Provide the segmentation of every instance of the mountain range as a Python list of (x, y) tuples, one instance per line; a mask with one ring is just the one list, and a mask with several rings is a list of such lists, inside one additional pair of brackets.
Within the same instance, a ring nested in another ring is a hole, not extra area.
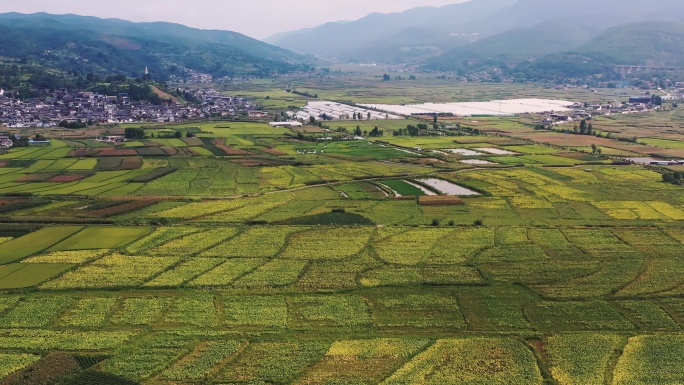
[(343, 61), (405, 63), (427, 63), (428, 68), (453, 69), (461, 65), (464, 60), (496, 59), (514, 61), (524, 61), (558, 53), (571, 52), (590, 55), (611, 64), (681, 64), (682, 54), (668, 55), (666, 51), (676, 47), (682, 36), (679, 22), (684, 21), (684, 3), (680, 0), (665, 0), (654, 2), (635, 0), (606, 1), (580, 0), (472, 0), (464, 3), (435, 8), (427, 7), (412, 9), (402, 13), (370, 15), (357, 21), (329, 23), (314, 28), (280, 34), (267, 38), (267, 42), (302, 54), (306, 53)]
[(596, 2), (592, 0), (471, 0), (466, 2), (439, 7), (419, 7), (404, 12), (386, 14), (376, 13), (354, 21), (328, 23), (312, 28), (275, 35), (262, 42), (236, 32), (195, 29), (172, 23), (137, 23), (121, 20), (68, 15), (0, 13), (0, 66), (13, 60), (38, 65), (33, 71), (38, 74), (37, 68), (51, 68), (72, 76), (75, 81), (89, 74), (105, 77), (116, 73), (139, 78), (147, 67), (154, 80), (168, 80), (173, 74), (182, 77), (193, 70), (219, 77), (266, 76), (310, 69), (311, 56), (345, 62), (407, 63), (431, 70), (450, 71), (472, 71), (473, 62), (514, 64), (534, 78), (543, 73), (558, 74), (552, 67), (565, 68), (566, 62), (581, 63), (563, 71), (567, 74), (590, 73), (603, 66), (616, 64), (684, 67), (684, 0), (662, 0), (655, 2), (628, 0)]
[(235, 32), (193, 29), (182, 25), (162, 22), (148, 23), (136, 23), (115, 19), (103, 19), (73, 15), (29, 14), (8, 13), (0, 15), (0, 56), (37, 61), (69, 72), (105, 74), (122, 73), (131, 76), (142, 76), (146, 66), (154, 77), (164, 79), (171, 75), (184, 73), (188, 69), (217, 76), (264, 76), (301, 69), (305, 59), (291, 51), (270, 45)]

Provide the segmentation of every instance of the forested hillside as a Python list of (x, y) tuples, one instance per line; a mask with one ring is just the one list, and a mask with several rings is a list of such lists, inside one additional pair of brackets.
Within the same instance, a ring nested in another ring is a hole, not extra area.
[(186, 68), (220, 77), (261, 76), (301, 69), (301, 57), (287, 50), (275, 47), (234, 32), (198, 30), (171, 23), (134, 23), (120, 20), (66, 15), (35, 14), (31, 15), (10, 13), (0, 15), (0, 56), (38, 61), (48, 66), (69, 72), (109, 74), (118, 72), (131, 76), (139, 76), (146, 66), (154, 78), (164, 79), (173, 74), (183, 75)]

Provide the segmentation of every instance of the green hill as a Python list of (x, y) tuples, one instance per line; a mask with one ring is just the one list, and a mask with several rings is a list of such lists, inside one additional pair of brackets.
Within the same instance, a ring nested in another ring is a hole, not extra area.
[(114, 19), (102, 19), (72, 15), (25, 14), (9, 13), (0, 15), (0, 56), (33, 60), (68, 72), (109, 74), (119, 72), (131, 76), (141, 76), (143, 69), (148, 67), (154, 78), (164, 79), (173, 74), (183, 74), (185, 68), (217, 76), (265, 76), (270, 74), (287, 72), (301, 68), (302, 57), (287, 50), (273, 46), (234, 32), (200, 30), (169, 23), (135, 23)]
[(559, 20), (554, 22), (545, 23), (529, 28), (521, 28), (489, 37), (465, 46), (456, 48), (433, 60), (428, 64), (428, 68), (439, 69), (452, 69), (464, 61), (473, 59), (478, 60), (523, 61), (554, 53), (563, 52), (569, 49), (576, 48), (589, 41), (593, 35), (589, 29), (577, 23)]
[(651, 22), (649, 23), (634, 23), (611, 28), (590, 41), (578, 49), (579, 52), (605, 64), (645, 65), (662, 66), (684, 66), (684, 22)]

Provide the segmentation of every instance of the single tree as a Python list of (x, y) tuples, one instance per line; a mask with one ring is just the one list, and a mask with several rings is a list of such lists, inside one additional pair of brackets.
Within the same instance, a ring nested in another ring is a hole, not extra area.
[(580, 123), (579, 130), (581, 134), (586, 134), (587, 132), (587, 122), (586, 120), (582, 120)]

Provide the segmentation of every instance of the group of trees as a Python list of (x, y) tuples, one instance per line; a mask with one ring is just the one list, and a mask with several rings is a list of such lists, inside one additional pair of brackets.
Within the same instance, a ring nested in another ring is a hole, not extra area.
[[(392, 77), (388, 74), (384, 74), (382, 80), (384, 81), (388, 81), (392, 80)], [(400, 75), (398, 75), (394, 77), (394, 80), (400, 80), (398, 81), (405, 80), (405, 78)], [(417, 77), (414, 75), (409, 75), (408, 79), (411, 80), (417, 80)]]
[(135, 140), (140, 139), (144, 139), (146, 136), (145, 131), (141, 128), (126, 128), (125, 131), (125, 137), (128, 139), (133, 139)]
[(87, 125), (91, 125), (95, 122), (85, 122), (80, 119), (77, 119), (77, 120), (73, 122), (69, 122), (65, 120), (64, 120), (59, 123), (59, 127), (70, 129), (81, 129), (86, 128), (89, 126)]
[(311, 94), (307, 92), (303, 92), (294, 90), (287, 90), (287, 92), (291, 92), (293, 94), (306, 97), (309, 98), (318, 99), (318, 94)]
[[(363, 120), (364, 117), (362, 113), (359, 112), (357, 115), (357, 113), (353, 113), (353, 120)], [(366, 116), (367, 120), (371, 120), (372, 116), (372, 115), (369, 111)]]
[(380, 137), (384, 136), (384, 130), (380, 130), (378, 126), (376, 126), (369, 132), (369, 136), (372, 137)]
[(662, 177), (664, 182), (679, 185), (684, 185), (684, 172), (676, 172), (672, 171), (672, 172), (669, 171), (664, 173)]
[(654, 94), (653, 94), (651, 98), (651, 103), (654, 105), (658, 106), (662, 106), (663, 104), (663, 100), (661, 96)]
[(393, 136), (424, 136), (427, 131), (428, 131), (429, 127), (427, 124), (421, 123), (416, 126), (410, 124), (404, 129), (395, 130), (393, 133)]
[(574, 127), (574, 131), (576, 134), (585, 135), (593, 135), (595, 134), (593, 126), (593, 124), (588, 122), (587, 120), (582, 120), (579, 125), (579, 126), (575, 125)]

